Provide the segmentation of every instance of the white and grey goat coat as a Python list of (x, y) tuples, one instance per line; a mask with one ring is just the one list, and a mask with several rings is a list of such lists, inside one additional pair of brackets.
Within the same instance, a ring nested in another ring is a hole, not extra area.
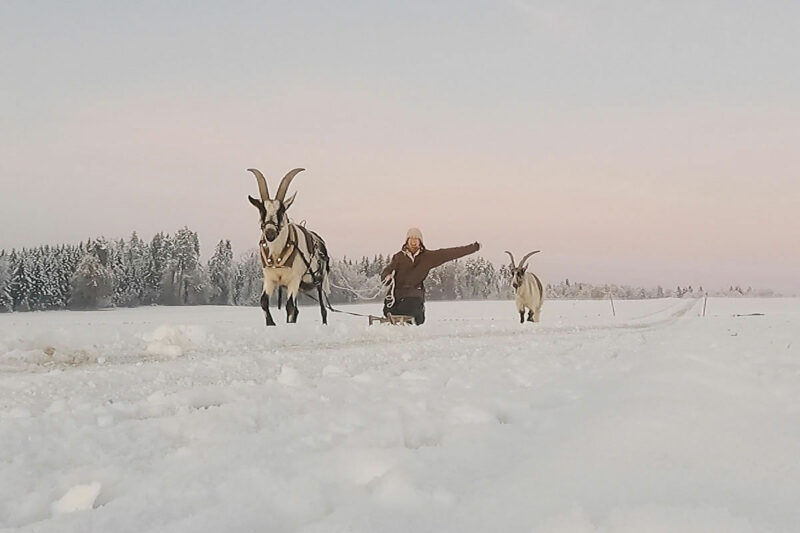
[(504, 252), (510, 256), (511, 260), (510, 268), (511, 280), (511, 284), (514, 291), (515, 302), (520, 318), (520, 323), (525, 322), (525, 312), (527, 308), (528, 313), (527, 320), (533, 322), (539, 322), (541, 309), (544, 298), (544, 289), (541, 281), (535, 274), (527, 271), (526, 261), (532, 255), (540, 251), (536, 250), (525, 255), (518, 266), (516, 266), (513, 255), (508, 251)]
[(247, 169), (256, 176), (260, 193), (260, 200), (248, 195), (249, 200), (259, 211), (261, 233), (259, 248), (263, 272), (263, 290), (261, 298), (261, 306), (265, 314), (267, 326), (275, 325), (269, 310), (269, 298), (276, 289), (285, 288), (287, 295), (287, 322), (292, 323), (296, 322), (298, 314), (297, 299), (300, 292), (308, 293), (315, 291), (320, 307), (323, 324), (327, 324), (327, 298), (330, 293), (330, 265), (329, 255), (324, 240), (316, 233), (302, 226), (291, 222), (286, 213), (296, 197), (296, 193), (286, 200), (286, 192), (295, 175), (303, 170), (299, 168), (288, 172), (282, 180), (274, 199), (270, 198), (266, 180), (261, 172), (256, 169)]

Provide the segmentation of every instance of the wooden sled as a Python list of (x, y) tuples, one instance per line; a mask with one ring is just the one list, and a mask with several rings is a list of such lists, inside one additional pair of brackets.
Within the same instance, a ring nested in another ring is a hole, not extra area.
[(377, 322), (382, 324), (386, 323), (394, 325), (414, 325), (414, 319), (412, 316), (404, 315), (395, 315), (389, 314), (385, 317), (381, 316), (377, 316), (369, 315), (369, 326), (373, 325), (373, 323)]

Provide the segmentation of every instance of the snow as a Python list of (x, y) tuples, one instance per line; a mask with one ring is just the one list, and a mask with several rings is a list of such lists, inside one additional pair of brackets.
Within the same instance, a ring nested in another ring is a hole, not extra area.
[[(314, 307), (302, 307), (298, 324), (267, 329), (258, 308), (216, 307), (155, 307), (98, 311), (0, 314), (0, 529), (43, 532), (161, 532), (340, 531), (735, 532), (796, 531), (800, 516), (800, 347), (797, 337), (800, 299), (709, 299), (707, 317), (700, 317), (701, 301), (679, 299), (616, 301), (616, 318), (607, 301), (547, 301), (539, 324), (518, 324), (513, 302), (430, 302), (423, 327), (366, 326), (366, 319), (334, 314), (324, 328)], [(346, 307), (355, 312), (377, 312), (378, 305)]]
[(158, 328), (153, 332), (149, 334), (145, 334), (143, 338), (147, 344), (146, 350), (148, 354), (176, 357), (181, 356), (186, 350), (190, 350), (202, 345), (207, 341), (204, 328), (194, 325), (166, 325)]
[(91, 509), (100, 492), (101, 486), (100, 482), (92, 482), (91, 484), (85, 485), (77, 485), (71, 488), (63, 497), (53, 504), (52, 509), (54, 514), (69, 513), (78, 511)]

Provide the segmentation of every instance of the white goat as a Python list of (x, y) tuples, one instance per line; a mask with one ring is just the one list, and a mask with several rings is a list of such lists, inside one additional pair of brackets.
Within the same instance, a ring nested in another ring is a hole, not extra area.
[[(276, 288), (285, 287), (288, 295), (286, 305), (287, 323), (295, 323), (299, 312), (297, 301), (300, 292), (316, 292), (323, 324), (327, 324), (327, 297), (330, 293), (330, 263), (326, 244), (318, 234), (300, 225), (291, 223), (286, 212), (293, 203), (296, 193), (287, 199), (286, 194), (289, 186), (296, 174), (304, 169), (298, 168), (287, 173), (281, 181), (274, 199), (270, 197), (266, 180), (262, 173), (256, 169), (248, 169), (257, 179), (260, 195), (260, 200), (248, 195), (249, 202), (259, 210), (261, 234), (259, 245), (260, 254), (263, 270), (263, 290), (260, 301), (269, 327), (275, 325), (269, 309), (269, 297)], [(280, 309), (280, 291), (278, 297), (278, 306)]]
[(510, 256), (511, 260), (510, 270), (512, 285), (514, 290), (516, 306), (520, 316), (520, 323), (525, 322), (525, 309), (528, 308), (528, 315), (527, 320), (533, 322), (540, 322), (540, 313), (544, 298), (543, 285), (539, 278), (531, 272), (527, 272), (526, 260), (532, 255), (539, 252), (541, 250), (536, 250), (525, 255), (518, 266), (516, 266), (513, 255), (508, 251), (504, 252)]

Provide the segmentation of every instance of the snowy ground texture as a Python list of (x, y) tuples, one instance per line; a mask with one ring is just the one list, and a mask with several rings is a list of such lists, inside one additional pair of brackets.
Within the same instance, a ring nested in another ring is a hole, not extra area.
[[(316, 309), (302, 308), (298, 325), (266, 329), (258, 308), (200, 307), (0, 315), (0, 529), (40, 532), (425, 532), (755, 532), (800, 531), (800, 300), (710, 299), (706, 318), (699, 317), (703, 302), (667, 299), (617, 302), (617, 318), (611, 316), (609, 302), (546, 301), (542, 324), (518, 324), (512, 302), (428, 303), (429, 322), (420, 327), (366, 326), (366, 319), (332, 314), (329, 327), (321, 327)], [(376, 305), (348, 309), (378, 311)]]

